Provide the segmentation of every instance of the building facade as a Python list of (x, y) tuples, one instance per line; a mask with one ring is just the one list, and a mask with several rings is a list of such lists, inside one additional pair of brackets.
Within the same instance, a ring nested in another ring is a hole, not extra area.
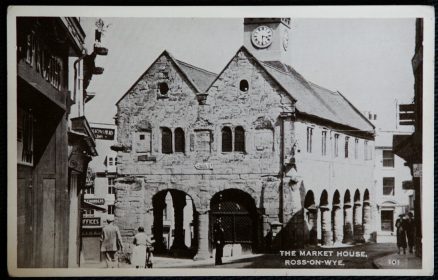
[[(70, 84), (69, 75), (72, 70), (69, 63), (70, 57), (81, 57), (83, 50), (83, 40), (85, 35), (77, 18), (43, 18), (23, 17), (17, 19), (17, 69), (18, 73), (17, 96), (17, 158), (18, 162), (17, 193), (18, 244), (17, 267), (67, 267), (69, 262), (70, 208), (64, 206), (70, 204), (70, 196), (78, 196), (69, 189), (69, 152), (68, 145), (70, 140), (69, 129), (69, 115), (70, 107), (74, 102), (69, 94)], [(72, 207), (77, 209), (78, 205)]]
[[(260, 18), (244, 20), (244, 43), (220, 73), (216, 74), (176, 59), (167, 51), (163, 52), (117, 103), (116, 121), (118, 129), (117, 143), (112, 147), (118, 154), (116, 187), (115, 220), (129, 249), (136, 227), (144, 226), (147, 233), (154, 236), (156, 252), (186, 253), (196, 259), (209, 258), (214, 248), (212, 241), (212, 228), (215, 223), (220, 222), (225, 232), (226, 251), (241, 254), (320, 244), (327, 246), (338, 243), (362, 242), (372, 240), (376, 230), (373, 222), (375, 215), (373, 172), (374, 160), (374, 127), (342, 94), (325, 89), (306, 80), (290, 66), (290, 18)], [(174, 211), (174, 237), (171, 246), (166, 248), (163, 237), (165, 201), (170, 193)], [(188, 246), (185, 225), (188, 218), (193, 225), (192, 241)], [(183, 213), (189, 204), (194, 214), (190, 217)]]
[(106, 54), (107, 50), (96, 45), (88, 54), (84, 46), (85, 34), (79, 18), (69, 17), (22, 17), (17, 19), (17, 70), (18, 74), (17, 93), (17, 168), (18, 224), (17, 267), (76, 267), (80, 265), (80, 247), (81, 210), (94, 205), (84, 205), (80, 195), (87, 182), (87, 168), (89, 162), (96, 154), (94, 135), (84, 114), (85, 103), (92, 98), (87, 89), (92, 76), (104, 72), (93, 64), (96, 55)]
[(397, 243), (395, 223), (400, 214), (414, 213), (414, 192), (411, 188), (412, 184), (412, 178), (409, 167), (406, 166), (404, 160), (395, 154), (392, 145), (392, 138), (395, 132), (378, 131), (376, 137), (375, 160), (376, 168), (375, 166), (376, 193), (378, 198), (376, 202), (379, 210), (378, 220), (380, 220), (377, 233), (377, 242), (382, 243), (388, 242)]

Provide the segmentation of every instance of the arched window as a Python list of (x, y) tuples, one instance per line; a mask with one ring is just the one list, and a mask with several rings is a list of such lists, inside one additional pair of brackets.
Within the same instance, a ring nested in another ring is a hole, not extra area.
[(243, 152), (245, 151), (245, 133), (244, 129), (240, 126), (239, 126), (235, 128), (235, 138), (234, 147), (234, 151)]
[(166, 84), (168, 83), (162, 82), (160, 83), (159, 84), (159, 88), (161, 95), (166, 95), (168, 93), (169, 89), (168, 85)]
[(172, 149), (172, 131), (168, 128), (162, 128), (162, 153), (168, 154), (173, 152)]
[(240, 90), (243, 92), (247, 92), (249, 88), (249, 84), (248, 81), (243, 79), (243, 80), (240, 81)]
[(185, 151), (185, 139), (184, 132), (182, 128), (178, 128), (176, 129), (175, 130), (175, 152), (180, 152), (184, 153)]
[(222, 152), (231, 152), (232, 150), (232, 132), (230, 128), (228, 127), (224, 127), (222, 130)]

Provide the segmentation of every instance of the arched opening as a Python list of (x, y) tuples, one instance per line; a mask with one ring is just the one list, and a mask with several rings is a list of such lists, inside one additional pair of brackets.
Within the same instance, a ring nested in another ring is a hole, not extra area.
[(234, 151), (243, 152), (245, 152), (245, 132), (243, 128), (244, 127), (238, 126), (235, 129), (235, 136)]
[(343, 215), (342, 211), (341, 204), (340, 194), (338, 190), (336, 190), (333, 196), (332, 209), (332, 219), (333, 237), (333, 241), (334, 243), (338, 243), (342, 242), (343, 236)]
[(223, 127), (222, 130), (222, 152), (232, 152), (232, 132), (230, 127)]
[(342, 242), (344, 243), (348, 243), (349, 244), (353, 242), (353, 210), (351, 202), (351, 198), (350, 191), (348, 190), (347, 189), (344, 195), (344, 227), (343, 238)]
[(308, 243), (312, 245), (317, 245), (318, 241), (317, 235), (318, 219), (317, 208), (316, 206), (313, 192), (309, 190), (306, 194), (304, 201), (305, 216), (306, 224), (307, 222), (308, 236)]
[(176, 128), (175, 131), (175, 152), (179, 152), (184, 153), (185, 151), (185, 139), (184, 132), (182, 128)]
[[(221, 225), (224, 231), (225, 246), (224, 251), (224, 256), (231, 255), (237, 255), (255, 252), (258, 248), (258, 228), (259, 228), (255, 201), (250, 195), (243, 191), (235, 189), (228, 189), (215, 194), (212, 198), (210, 204), (210, 240), (213, 240), (213, 227), (217, 222)], [(211, 248), (214, 249), (214, 244), (211, 243)]]
[(244, 79), (240, 81), (240, 90), (243, 92), (247, 92), (249, 89), (249, 84), (247, 80)]
[(331, 245), (332, 243), (332, 229), (331, 220), (330, 209), (328, 199), (328, 191), (324, 190), (321, 195), (320, 200), (321, 222), (321, 244), (324, 245)]
[(153, 196), (152, 200), (153, 206), (153, 215), (154, 217), (152, 231), (155, 242), (155, 252), (159, 254), (168, 254), (179, 257), (192, 257), (196, 251), (195, 228), (194, 222), (195, 218), (195, 209), (192, 198), (182, 191), (172, 189), (168, 189), (159, 192)]

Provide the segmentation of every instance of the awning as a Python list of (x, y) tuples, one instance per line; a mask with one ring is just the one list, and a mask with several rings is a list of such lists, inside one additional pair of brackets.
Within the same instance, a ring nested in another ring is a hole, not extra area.
[(99, 206), (94, 204), (83, 201), (82, 202), (82, 209), (91, 209), (99, 211), (106, 212), (107, 210), (106, 208), (102, 207)]

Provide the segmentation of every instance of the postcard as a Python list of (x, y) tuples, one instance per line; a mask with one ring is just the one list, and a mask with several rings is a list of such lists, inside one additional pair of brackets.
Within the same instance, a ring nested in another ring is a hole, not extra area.
[(278, 6), (262, 7), (65, 7), (11, 6), (8, 11), (8, 268), (12, 276), (32, 276), (275, 275), (433, 275), (433, 116), (434, 10), (427, 6), (309, 7)]

